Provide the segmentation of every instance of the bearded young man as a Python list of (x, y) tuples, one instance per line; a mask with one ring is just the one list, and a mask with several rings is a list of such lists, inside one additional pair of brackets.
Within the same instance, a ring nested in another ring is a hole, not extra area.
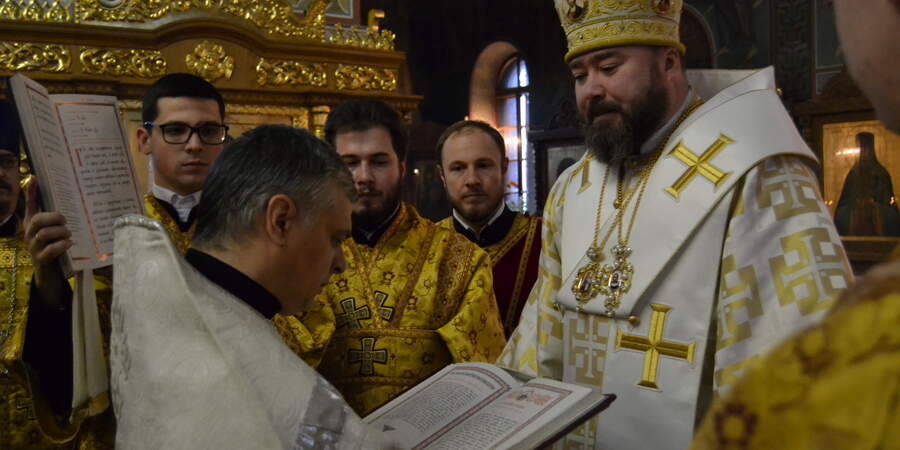
[(780, 339), (820, 319), (852, 278), (843, 249), (807, 163), (815, 160), (777, 97), (772, 68), (757, 71), (684, 73), (678, 30), (683, 1), (653, 0), (610, 2), (592, 0), (585, 16), (573, 19), (566, 15), (566, 1), (555, 1), (570, 48), (565, 58), (573, 74), (578, 109), (585, 124), (587, 155), (558, 178), (546, 201), (541, 270), (518, 327), (498, 363), (532, 374), (596, 386), (618, 395), (617, 405), (567, 436), (565, 445), (601, 448), (685, 448), (690, 444), (694, 427), (715, 394), (726, 392), (747, 365)]
[[(347, 270), (331, 279), (320, 298), (322, 307), (301, 316), (276, 321), (288, 335), (293, 334), (295, 350), (313, 365), (321, 358), (317, 369), (339, 389), (349, 403), (362, 417), (450, 363), (470, 361), (493, 362), (502, 350), (505, 340), (492, 287), (491, 267), (488, 255), (463, 237), (420, 216), (413, 206), (400, 201), (402, 177), (405, 167), (405, 137), (399, 115), (385, 103), (371, 100), (350, 100), (332, 111), (325, 124), (326, 138), (351, 172), (358, 196), (352, 215), (352, 238), (343, 243), (343, 254), (347, 261)], [(311, 341), (328, 343), (324, 351), (304, 352)]]
[[(692, 449), (749, 448), (756, 449), (839, 448), (870, 449), (895, 448), (900, 440), (900, 413), (896, 401), (900, 393), (897, 382), (900, 366), (900, 247), (890, 260), (875, 267), (846, 292), (836, 308), (821, 324), (785, 341), (763, 359), (752, 365), (730, 394), (718, 400), (710, 410), (698, 432)], [(865, 2), (839, 0), (834, 2), (838, 28), (849, 72), (873, 104), (878, 118), (891, 132), (900, 133), (900, 72), (886, 62), (900, 54), (900, 0), (876, 0)]]
[(436, 146), (441, 178), (453, 209), (451, 216), (441, 221), (440, 225), (458, 232), (488, 252), (493, 267), (494, 289), (506, 336), (510, 336), (517, 324), (526, 300), (536, 279), (541, 243), (541, 220), (509, 209), (505, 203), (505, 178), (508, 165), (503, 138), (497, 130), (485, 122), (465, 120), (449, 126), (439, 138)]

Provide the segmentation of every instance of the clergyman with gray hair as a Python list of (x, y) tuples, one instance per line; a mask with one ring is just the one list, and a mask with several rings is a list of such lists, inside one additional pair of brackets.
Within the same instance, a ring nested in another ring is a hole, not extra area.
[(348, 170), (330, 146), (305, 131), (283, 126), (262, 126), (233, 141), (220, 155), (205, 182), (197, 218), (197, 231), (191, 248), (183, 259), (159, 223), (146, 218), (133, 216), (122, 219), (116, 226), (115, 247), (116, 263), (112, 317), (111, 360), (112, 393), (118, 423), (117, 448), (317, 448), (325, 444), (341, 449), (377, 445), (377, 438), (330, 385), (285, 345), (269, 319), (276, 313), (294, 314), (303, 313), (332, 274), (345, 270), (341, 242), (350, 235), (351, 209), (356, 194)]

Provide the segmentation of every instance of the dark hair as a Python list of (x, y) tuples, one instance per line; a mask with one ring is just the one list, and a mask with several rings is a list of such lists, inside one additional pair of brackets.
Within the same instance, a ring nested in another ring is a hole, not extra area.
[(331, 207), (335, 199), (332, 189), (337, 188), (353, 202), (357, 196), (350, 172), (331, 147), (305, 130), (281, 125), (264, 125), (251, 130), (229, 144), (222, 152), (213, 165), (203, 187), (203, 194), (197, 208), (196, 233), (193, 242), (201, 246), (224, 248), (233, 243), (239, 243), (254, 227), (260, 215), (264, 214), (269, 200), (276, 195), (283, 194), (289, 196), (299, 208), (303, 208), (307, 226), (312, 225), (321, 212)]
[(436, 153), (438, 165), (442, 164), (442, 151), (446, 141), (453, 135), (471, 129), (479, 130), (485, 133), (492, 139), (498, 150), (501, 156), (501, 162), (505, 157), (505, 143), (503, 138), (499, 131), (489, 124), (485, 122), (476, 120), (463, 120), (453, 124), (444, 131), (439, 138), (436, 145)]
[(377, 127), (383, 127), (390, 133), (393, 149), (401, 163), (405, 160), (407, 141), (400, 115), (388, 105), (381, 101), (366, 99), (354, 99), (343, 103), (330, 112), (325, 124), (325, 140), (334, 147), (337, 134), (358, 131), (365, 131)]
[(223, 120), (225, 115), (225, 104), (221, 95), (213, 85), (199, 77), (184, 73), (174, 73), (162, 77), (149, 87), (144, 96), (142, 107), (142, 122), (154, 122), (158, 116), (158, 99), (168, 97), (186, 97), (200, 99), (209, 99), (214, 100), (218, 103), (220, 115)]

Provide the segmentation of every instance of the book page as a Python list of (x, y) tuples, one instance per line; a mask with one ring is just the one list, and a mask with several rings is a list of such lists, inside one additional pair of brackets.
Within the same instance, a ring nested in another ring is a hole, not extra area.
[(118, 115), (116, 98), (106, 96), (67, 95), (51, 95), (54, 102), (75, 167), (78, 178), (98, 261), (107, 262), (113, 251), (113, 223), (118, 217), (128, 214), (142, 214), (141, 199), (135, 180), (132, 162), (126, 144), (127, 140)]
[(34, 169), (41, 183), (41, 193), (45, 209), (61, 213), (66, 219), (66, 225), (70, 232), (73, 245), (68, 251), (67, 270), (78, 270), (89, 266), (95, 253), (95, 248), (90, 232), (72, 162), (54, 106), (44, 87), (21, 75), (16, 75), (10, 79), (10, 84)]
[(544, 379), (537, 379), (511, 390), (455, 427), (450, 431), (421, 448), (436, 449), (500, 449), (513, 447), (523, 438), (542, 429), (562, 412), (570, 408), (591, 393), (591, 389)]
[(403, 448), (422, 448), (445, 434), (468, 417), (520, 384), (502, 369), (488, 364), (470, 363), (449, 366), (426, 380), (408, 392), (366, 417), (365, 421), (384, 433), (393, 444)]

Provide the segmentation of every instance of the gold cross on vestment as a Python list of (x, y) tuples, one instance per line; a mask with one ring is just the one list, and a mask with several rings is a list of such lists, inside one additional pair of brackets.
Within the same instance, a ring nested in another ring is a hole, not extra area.
[(378, 306), (377, 310), (379, 315), (383, 320), (388, 321), (392, 318), (394, 312), (394, 308), (386, 305), (386, 303), (389, 297), (388, 294), (380, 291), (375, 291), (374, 298), (375, 302)]
[(374, 369), (374, 363), (387, 364), (388, 354), (387, 349), (374, 349), (376, 338), (372, 337), (361, 338), (361, 350), (352, 349), (348, 350), (348, 362), (351, 364), (360, 363), (359, 375), (364, 376), (371, 376), (375, 374)]
[(656, 304), (651, 304), (652, 311), (648, 337), (623, 334), (622, 330), (617, 328), (615, 350), (624, 349), (645, 353), (642, 376), (638, 386), (659, 389), (657, 379), (660, 357), (665, 356), (677, 359), (686, 360), (689, 364), (693, 363), (695, 343), (683, 344), (663, 340), (666, 317), (672, 307)]
[(724, 173), (709, 163), (714, 158), (727, 146), (734, 143), (734, 140), (723, 134), (720, 134), (719, 138), (708, 148), (699, 157), (695, 154), (681, 142), (668, 154), (674, 156), (688, 166), (688, 170), (680, 176), (671, 187), (664, 190), (676, 199), (678, 199), (682, 190), (699, 174), (714, 184), (716, 188), (718, 187), (730, 176), (731, 172)]
[(361, 320), (370, 319), (371, 317), (371, 312), (368, 305), (364, 305), (360, 307), (355, 306), (355, 298), (350, 297), (340, 301), (340, 305), (343, 311), (343, 313), (335, 315), (336, 326), (338, 329), (346, 326), (352, 329), (362, 329)]

